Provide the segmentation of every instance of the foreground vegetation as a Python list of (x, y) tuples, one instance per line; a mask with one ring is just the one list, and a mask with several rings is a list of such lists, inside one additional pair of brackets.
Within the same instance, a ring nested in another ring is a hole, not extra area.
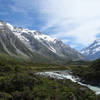
[(90, 84), (95, 86), (99, 86), (100, 88), (100, 59), (97, 60), (83, 66), (77, 65), (78, 66), (74, 65), (70, 66), (70, 70), (74, 73), (72, 74), (79, 76), (81, 79), (81, 81), (87, 84)]
[(69, 80), (58, 80), (51, 78), (48, 77), (48, 78), (40, 76), (36, 76), (34, 73), (38, 71), (45, 70), (50, 70), (60, 69), (65, 69), (65, 67), (63, 65), (62, 68), (60, 66), (51, 64), (52, 65), (44, 64), (39, 64), (33, 63), (35, 64), (29, 63), (27, 63), (15, 61), (11, 62), (9, 61), (5, 61), (1, 60), (0, 63), (0, 100), (100, 100), (100, 96), (96, 96), (94, 92), (93, 92), (87, 88), (79, 85), (77, 83), (73, 83)]

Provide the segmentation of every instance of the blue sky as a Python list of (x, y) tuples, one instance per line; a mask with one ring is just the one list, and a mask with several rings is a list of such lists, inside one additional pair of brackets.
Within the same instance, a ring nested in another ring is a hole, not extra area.
[(87, 46), (91, 43), (96, 39), (100, 37), (100, 0), (0, 0), (0, 20), (2, 20), (6, 21), (15, 26), (19, 27), (30, 28), (28, 29), (38, 30), (53, 37), (55, 37), (62, 40), (64, 43), (68, 44), (72, 47), (78, 49), (76, 50), (80, 50), (83, 48)]

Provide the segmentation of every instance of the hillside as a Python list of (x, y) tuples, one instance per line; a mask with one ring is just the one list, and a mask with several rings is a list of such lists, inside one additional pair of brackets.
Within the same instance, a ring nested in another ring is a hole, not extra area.
[(81, 80), (80, 81), (84, 83), (89, 84), (100, 87), (100, 59), (96, 60), (91, 62), (89, 62), (85, 65), (81, 65), (83, 66), (79, 65), (76, 66), (75, 64), (75, 67), (71, 67), (71, 69), (74, 75), (75, 75), (79, 76)]

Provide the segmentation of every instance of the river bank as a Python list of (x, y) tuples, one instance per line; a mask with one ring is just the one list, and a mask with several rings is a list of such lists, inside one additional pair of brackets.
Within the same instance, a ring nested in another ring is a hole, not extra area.
[(77, 83), (83, 86), (85, 86), (92, 90), (93, 91), (97, 94), (100, 94), (100, 87), (96, 86), (93, 86), (89, 84), (85, 84), (79, 81), (81, 80), (79, 77), (73, 76), (71, 72), (67, 70), (65, 71), (54, 71), (42, 72), (38, 72), (35, 74), (40, 75), (53, 78), (63, 80), (64, 79), (68, 79), (75, 83)]

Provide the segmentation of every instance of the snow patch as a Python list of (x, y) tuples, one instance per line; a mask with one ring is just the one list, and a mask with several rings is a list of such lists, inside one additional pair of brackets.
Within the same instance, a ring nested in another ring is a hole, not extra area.
[[(56, 43), (57, 39), (51, 37), (47, 35), (41, 33), (35, 30), (24, 29), (24, 28), (15, 28), (13, 29), (14, 34), (21, 40), (24, 42), (26, 42), (26, 44), (30, 44), (28, 38), (27, 38), (23, 35), (23, 32), (24, 34), (27, 34), (38, 40), (44, 45), (45, 45), (50, 51), (52, 51), (52, 52), (56, 53), (56, 51), (55, 49), (54, 46), (52, 46), (52, 44)], [(44, 43), (44, 42), (46, 42)], [(45, 44), (45, 43), (47, 43)]]
[(96, 39), (98, 40), (95, 40), (92, 44), (81, 51), (81, 53), (88, 56), (89, 55), (93, 55), (98, 52), (100, 52), (100, 39)]
[(100, 47), (94, 49), (93, 50), (92, 54), (94, 54), (100, 51)]
[(6, 24), (9, 29), (12, 30), (15, 28), (10, 24), (8, 23)]
[(0, 22), (0, 26), (3, 26), (2, 22)]
[(50, 36), (42, 34), (36, 34), (33, 36), (37, 39), (43, 39), (44, 40), (53, 42), (55, 39), (56, 38), (51, 38)]
[(51, 46), (50, 45), (49, 50), (50, 50), (55, 53), (56, 53), (56, 50)]

